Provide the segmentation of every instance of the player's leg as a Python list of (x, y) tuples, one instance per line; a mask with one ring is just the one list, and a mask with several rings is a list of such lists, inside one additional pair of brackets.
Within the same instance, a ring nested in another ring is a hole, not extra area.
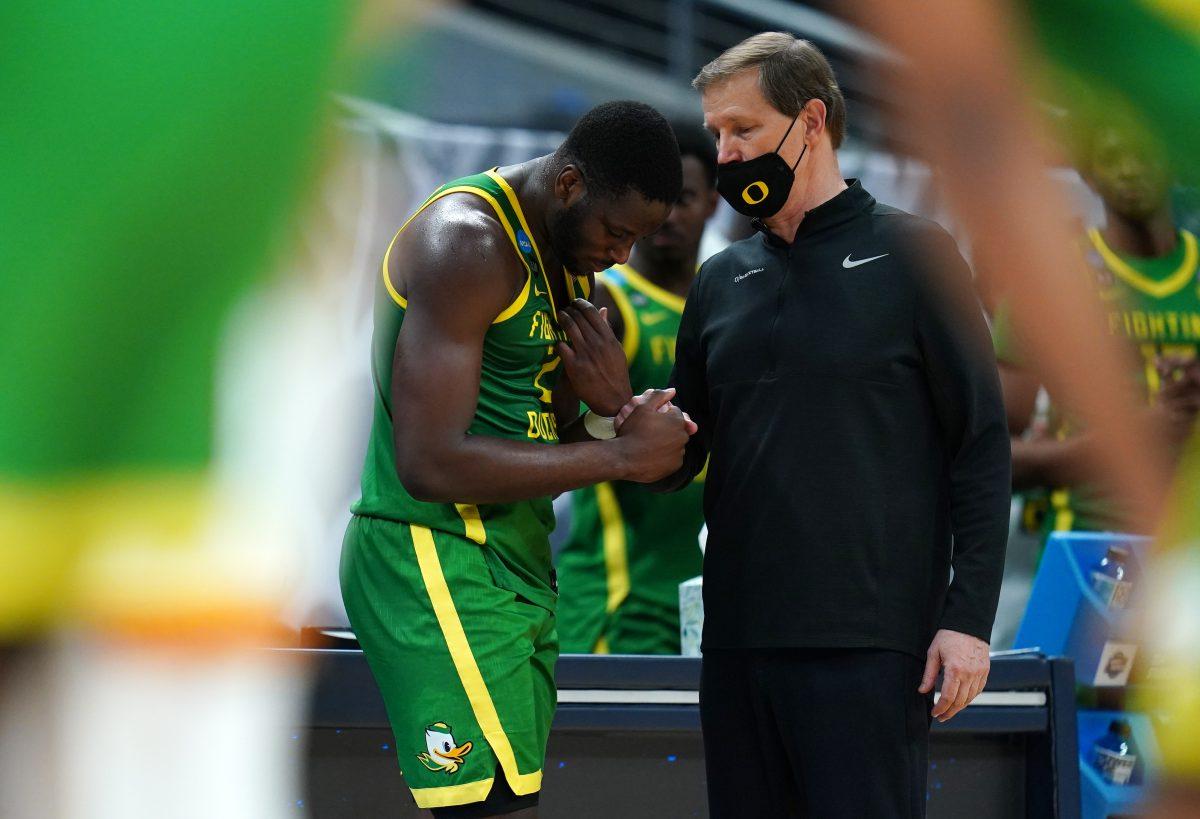
[(610, 616), (607, 607), (611, 596), (606, 551), (624, 556), (623, 531), (619, 537), (605, 536), (607, 525), (601, 520), (595, 487), (586, 487), (571, 493), (570, 532), (555, 560), (559, 595), (557, 610), (557, 630), (563, 653), (611, 653), (612, 649), (607, 644), (606, 622)]
[[(510, 676), (511, 688), (499, 680), (493, 680), (492, 688), (500, 717), (505, 726), (519, 767), (541, 769), (557, 699), (554, 671), (558, 656), (558, 641), (554, 613), (518, 598), (510, 604), (514, 611), (528, 623), (528, 633), (535, 634), (526, 674), (519, 672)], [(483, 802), (461, 806), (436, 809), (431, 812), (438, 819), (477, 819), (481, 817), (502, 816), (512, 819), (537, 819), (539, 790), (522, 796), (514, 793), (502, 769), (498, 767), (491, 792)]]
[(494, 585), (480, 545), (451, 535), (370, 518), (355, 518), (347, 532), (340, 575), (347, 611), (384, 698), (403, 775), (418, 806), (460, 816), (506, 815), (535, 806), (540, 787), (544, 740), (540, 742), (531, 695), (530, 657), (533, 651), (529, 609), (543, 610), (519, 601), (513, 593)]
[(629, 599), (609, 617), (605, 633), (611, 654), (679, 655), (680, 650), (679, 606), (661, 606), (650, 600), (642, 599)]

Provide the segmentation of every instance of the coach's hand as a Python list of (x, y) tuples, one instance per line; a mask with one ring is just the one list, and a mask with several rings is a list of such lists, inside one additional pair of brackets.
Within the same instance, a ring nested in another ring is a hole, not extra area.
[(558, 312), (559, 323), (568, 336), (569, 343), (561, 342), (556, 346), (568, 377), (578, 397), (595, 413), (609, 417), (616, 416), (632, 395), (624, 350), (606, 319), (606, 308), (599, 310), (585, 299), (576, 299)]
[(946, 722), (970, 703), (984, 689), (990, 668), (989, 644), (975, 637), (947, 629), (941, 629), (936, 634), (928, 650), (924, 675), (919, 690), (924, 695), (933, 690), (939, 670), (944, 670), (943, 683), (941, 694), (930, 714), (941, 722)]
[(673, 389), (653, 391), (646, 401), (637, 406), (624, 421), (615, 440), (617, 445), (623, 447), (623, 479), (636, 482), (649, 483), (659, 480), (678, 470), (683, 465), (684, 449), (690, 436), (683, 412), (668, 404), (674, 393)]

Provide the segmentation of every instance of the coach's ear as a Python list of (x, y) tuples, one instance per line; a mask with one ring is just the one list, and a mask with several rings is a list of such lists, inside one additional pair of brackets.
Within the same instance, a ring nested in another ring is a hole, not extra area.
[(581, 169), (572, 164), (567, 164), (559, 173), (555, 181), (555, 196), (565, 209), (571, 207), (582, 198), (586, 192), (586, 187)]

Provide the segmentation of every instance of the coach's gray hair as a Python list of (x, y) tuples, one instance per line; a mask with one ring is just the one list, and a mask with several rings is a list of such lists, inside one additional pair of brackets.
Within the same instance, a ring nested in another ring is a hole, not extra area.
[(846, 112), (844, 98), (828, 61), (818, 48), (810, 42), (783, 32), (765, 32), (753, 36), (730, 48), (702, 68), (691, 84), (701, 95), (711, 86), (720, 83), (749, 68), (759, 67), (759, 86), (766, 100), (777, 110), (789, 117), (795, 117), (809, 99), (820, 99), (826, 107), (826, 125), (834, 148), (840, 147), (844, 136)]

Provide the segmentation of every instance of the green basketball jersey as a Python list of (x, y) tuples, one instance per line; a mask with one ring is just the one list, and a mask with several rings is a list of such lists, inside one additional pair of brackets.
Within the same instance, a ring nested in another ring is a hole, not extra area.
[[(1109, 248), (1098, 230), (1089, 230), (1084, 247), (1088, 265), (1094, 275), (1097, 292), (1104, 304), (1109, 332), (1127, 339), (1135, 348), (1140, 365), (1136, 375), (1143, 388), (1148, 403), (1153, 403), (1161, 385), (1154, 363), (1159, 356), (1195, 357), (1200, 340), (1200, 283), (1197, 279), (1198, 253), (1196, 236), (1181, 229), (1176, 249), (1166, 256), (1151, 259), (1125, 256)], [(1044, 531), (1121, 529), (1124, 518), (1119, 508), (1088, 484), (1052, 488), (1049, 497), (1050, 508), (1044, 524)], [(1021, 356), (1014, 344), (1005, 309), (999, 310), (993, 330), (998, 359), (1019, 363)], [(1061, 438), (1075, 432), (1071, 420), (1058, 413), (1052, 413), (1052, 428)]]
[[(570, 534), (557, 559), (560, 586), (559, 635), (564, 652), (679, 653), (678, 585), (702, 571), (697, 538), (703, 524), (701, 475), (694, 484), (674, 494), (657, 494), (634, 482), (608, 482), (573, 493)], [(675, 343), (685, 300), (653, 284), (626, 264), (607, 270), (601, 277), (621, 313), (625, 327), (624, 344), (633, 392), (667, 385), (675, 358)]]
[[(356, 514), (402, 522), (464, 537), (482, 546), (497, 583), (549, 608), (554, 604), (549, 533), (555, 524), (550, 497), (542, 497), (511, 503), (476, 505), (464, 503), (432, 503), (415, 500), (402, 485), (396, 473), (390, 393), (394, 350), (408, 303), (394, 288), (388, 274), (388, 261), (397, 241), (394, 237), (384, 258), (375, 303), (372, 364), (375, 392), (373, 425), (362, 477), (362, 497), (351, 510)], [(396, 237), (426, 206), (447, 195), (465, 193), (481, 197), (493, 208), (527, 271), (524, 287), (514, 301), (496, 317), (484, 338), (478, 402), (468, 433), (548, 444), (557, 443), (558, 435), (551, 403), (561, 364), (554, 345), (565, 337), (557, 323), (557, 312), (545, 269), (514, 190), (494, 170), (452, 181), (436, 190), (397, 233)], [(572, 298), (589, 294), (586, 277), (566, 275), (567, 291)]]

